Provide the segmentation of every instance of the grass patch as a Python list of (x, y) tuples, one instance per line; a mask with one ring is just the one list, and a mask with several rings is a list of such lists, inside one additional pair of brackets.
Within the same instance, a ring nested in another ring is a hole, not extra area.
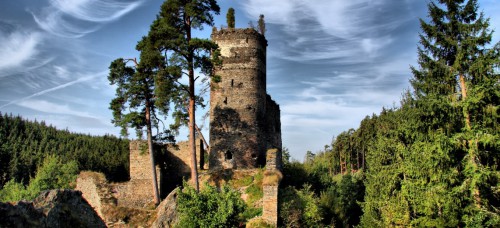
[(264, 173), (263, 183), (262, 184), (267, 186), (270, 185), (278, 185), (282, 178), (283, 178), (283, 174), (278, 170), (266, 170)]
[(246, 221), (255, 217), (263, 215), (262, 214), (262, 208), (247, 207), (245, 211), (241, 214), (240, 213), (241, 219), (241, 220)]
[(253, 177), (253, 182), (246, 188), (245, 193), (248, 194), (247, 204), (251, 207), (253, 207), (254, 203), (263, 198), (263, 185), (262, 185), (264, 177), (262, 168), (261, 170), (260, 168), (255, 174)]
[(246, 225), (247, 228), (271, 228), (275, 227), (275, 226), (268, 224), (262, 217), (258, 217), (258, 218), (253, 219), (249, 221)]
[(249, 206), (253, 206), (254, 203), (259, 200), (263, 198), (263, 192), (262, 185), (258, 185), (254, 183), (252, 183), (245, 191), (248, 195), (247, 203)]
[(237, 188), (245, 186), (247, 186), (251, 185), (254, 180), (254, 177), (249, 175), (242, 178), (234, 180), (231, 180), (232, 183), (230, 184), (234, 187), (232, 188)]

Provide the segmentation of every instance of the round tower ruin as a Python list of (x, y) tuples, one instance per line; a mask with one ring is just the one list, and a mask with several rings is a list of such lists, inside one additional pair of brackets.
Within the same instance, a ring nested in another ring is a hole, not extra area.
[(214, 30), (211, 36), (212, 40), (219, 45), (223, 62), (222, 67), (215, 72), (220, 81), (211, 83), (210, 104), (210, 153), (209, 162), (210, 168), (255, 168), (265, 164), (266, 137), (266, 51), (267, 41), (264, 36), (253, 29), (228, 29)]

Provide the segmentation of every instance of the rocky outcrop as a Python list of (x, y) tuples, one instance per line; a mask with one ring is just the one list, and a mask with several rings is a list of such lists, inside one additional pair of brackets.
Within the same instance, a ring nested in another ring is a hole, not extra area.
[(74, 228), (81, 227), (106, 227), (105, 224), (93, 209), (81, 195), (81, 192), (72, 190), (51, 190), (43, 192), (32, 202), (21, 201), (13, 204), (9, 203), (0, 203), (0, 227), (70, 227)]
[(176, 188), (161, 202), (157, 208), (157, 217), (155, 221), (153, 223), (151, 227), (155, 228), (159, 228), (166, 227), (164, 228), (173, 227), (177, 224), (179, 218), (177, 212), (177, 193), (179, 190), (179, 188)]

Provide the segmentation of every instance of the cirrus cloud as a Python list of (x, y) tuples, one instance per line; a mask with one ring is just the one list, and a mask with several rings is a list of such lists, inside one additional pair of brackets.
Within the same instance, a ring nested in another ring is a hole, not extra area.
[(44, 30), (59, 37), (70, 38), (79, 38), (93, 32), (97, 31), (102, 25), (104, 23), (116, 20), (140, 6), (143, 2), (143, 0), (131, 1), (101, 0), (97, 1), (91, 0), (49, 0), (49, 6), (42, 9), (37, 12), (30, 11), (36, 23)]

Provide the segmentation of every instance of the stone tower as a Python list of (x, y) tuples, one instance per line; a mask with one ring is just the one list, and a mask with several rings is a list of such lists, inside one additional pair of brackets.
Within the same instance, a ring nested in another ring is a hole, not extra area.
[(279, 115), (279, 107), (266, 92), (266, 53), (267, 41), (264, 36), (253, 29), (221, 29), (220, 31), (214, 30), (211, 36), (212, 40), (219, 45), (223, 62), (222, 68), (216, 71), (216, 75), (220, 76), (220, 82), (211, 82), (210, 105), (210, 154), (209, 163), (210, 169), (217, 168), (229, 168), (233, 169), (244, 168), (254, 168), (265, 165), (266, 149), (271, 148), (281, 149), (281, 133)]

